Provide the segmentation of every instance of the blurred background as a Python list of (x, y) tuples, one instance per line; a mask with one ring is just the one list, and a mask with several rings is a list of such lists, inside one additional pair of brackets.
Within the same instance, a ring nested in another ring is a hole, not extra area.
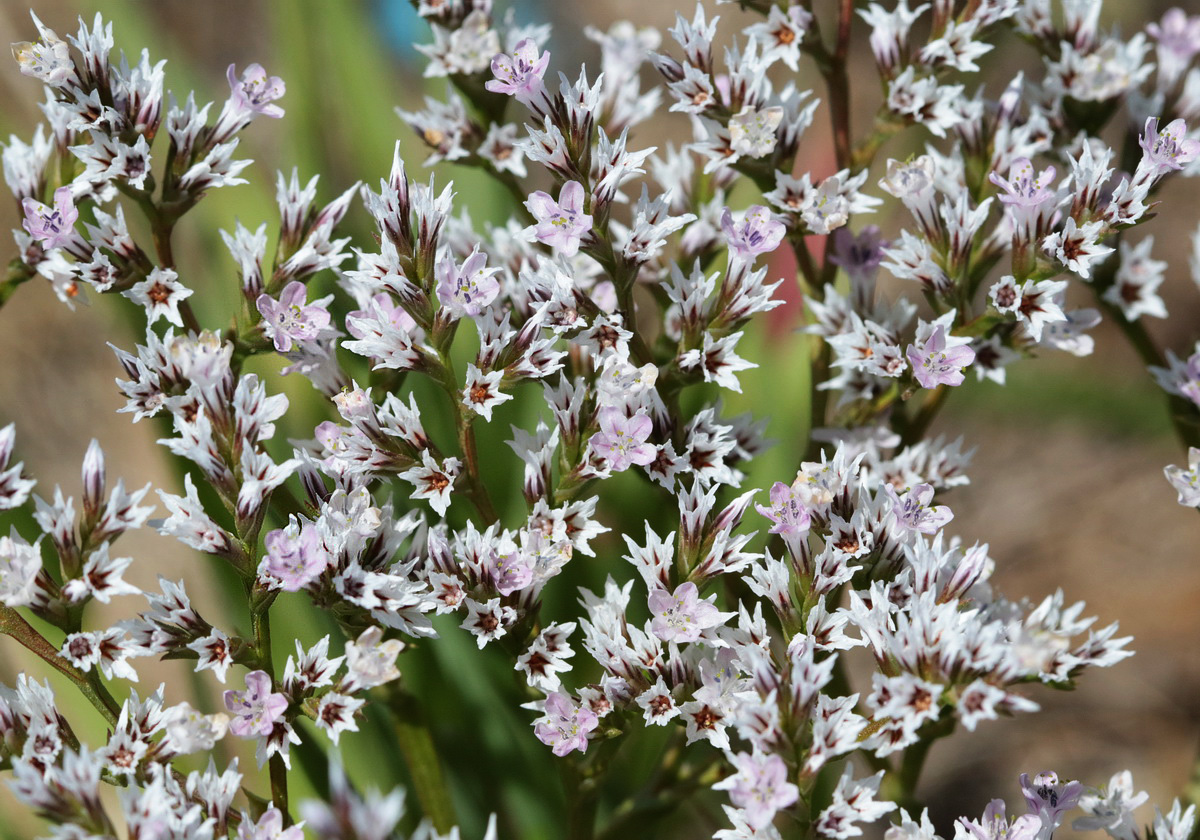
[[(998, 587), (1011, 597), (1039, 599), (1057, 588), (1134, 637), (1137, 656), (1108, 671), (1088, 674), (1074, 693), (1031, 691), (1043, 713), (984, 725), (936, 746), (920, 791), (943, 836), (952, 836), (955, 816), (978, 815), (993, 795), (1020, 802), (1016, 776), (1048, 769), (1098, 785), (1123, 768), (1165, 808), (1186, 783), (1200, 736), (1200, 518), (1177, 504), (1161, 467), (1187, 460), (1171, 435), (1162, 398), (1117, 330), (1107, 323), (1096, 330), (1097, 352), (1085, 360), (1057, 354), (1010, 368), (1007, 387), (971, 381), (954, 395), (934, 430), (979, 447), (970, 474), (976, 482), (946, 497), (956, 514), (951, 532), (990, 543)], [(372, 184), (387, 174), (394, 142), (401, 138), (412, 176), (420, 179), (424, 151), (392, 109), (418, 107), (423, 92), (441, 96), (445, 81), (421, 79), (423, 64), (411, 45), (428, 41), (428, 31), (405, 0), (255, 2), (251, 0), (38, 0), (34, 11), (60, 35), (75, 29), (74, 17), (101, 12), (113, 22), (117, 48), (167, 59), (167, 86), (181, 98), (194, 88), (199, 102), (226, 98), (225, 66), (258, 62), (288, 83), (283, 121), (259, 120), (245, 133), (239, 157), (254, 157), (248, 184), (211, 193), (179, 227), (175, 253), (202, 323), (219, 325), (237, 303), (237, 278), (217, 230), (275, 221), (274, 172), (297, 166), (302, 177), (321, 172), (321, 202), (360, 179)], [(109, 479), (179, 489), (178, 477), (155, 442), (163, 427), (113, 413), (123, 404), (112, 381), (119, 371), (106, 342), (130, 349), (142, 332), (141, 315), (106, 297), (71, 311), (56, 300), (47, 284), (27, 283), (0, 312), (0, 424), (17, 424), (17, 454), (47, 496), (56, 484), (79, 497), (79, 465), (90, 437), (99, 439), (108, 457)], [(549, 752), (535, 740), (503, 655), (480, 655), (465, 634), (453, 630), (400, 661), (415, 692), (432, 698), (429, 717), (456, 789), (465, 838), (480, 836), (487, 811), (499, 812), (503, 837), (555, 838), (563, 799)], [(797, 365), (799, 309), (793, 306), (743, 341), (742, 354), (761, 367), (741, 375), (744, 393), (726, 401), (729, 410), (771, 414), (769, 432), (779, 445), (752, 466), (751, 487), (789, 478), (805, 431), (807, 378)], [(693, 5), (675, 0), (515, 0), (517, 19), (553, 21), (552, 70), (598, 65), (598, 48), (581, 36), (583, 23), (605, 29), (620, 18), (664, 28)], [(1174, 183), (1164, 196), (1169, 210), (1147, 228), (1156, 238), (1155, 256), (1172, 264), (1162, 293), (1174, 318), (1150, 325), (1161, 344), (1185, 355), (1199, 334), (1196, 288), (1187, 269), (1189, 237), (1200, 215), (1189, 183)], [(206, 559), (146, 530), (123, 537), (119, 549), (136, 559), (128, 578), (149, 589), (158, 575), (185, 580), (200, 611), (225, 629), (244, 626), (244, 616), (213, 612), (225, 582)], [(351, 776), (359, 785), (386, 788), (405, 780), (402, 765), (371, 718), (341, 741)], [(647, 509), (659, 533), (670, 529), (675, 510), (634, 480), (607, 484), (601, 516), (608, 526), (640, 533)], [(0, 134), (29, 138), (39, 118), (40, 88), (9, 64), (0, 73)], [(150, 664), (140, 659), (143, 695), (165, 681), (167, 700), (217, 708), (220, 686), (181, 663)], [(505, 218), (509, 199), (468, 169), (442, 167), (438, 184), (451, 178), (475, 221)], [(295, 406), (277, 437), (308, 437), (323, 412), (306, 380), (274, 377), (271, 389), (287, 391)], [(664, 825), (662, 837), (708, 836), (722, 821), (716, 798), (700, 796)], [(609, 534), (594, 559), (577, 558), (569, 582), (599, 585), (607, 574), (628, 579), (622, 544)], [(314, 641), (329, 630), (295, 595), (276, 614), (276, 639)], [(482, 450), (495, 468), (518, 472), (499, 431), (539, 410), (534, 399), (506, 404)], [(28, 40), (34, 31), (25, 2), (0, 0), (0, 42)], [(34, 837), (39, 827), (0, 785), (0, 837)], [(1108, 4), (1106, 20), (1133, 32), (1170, 6), (1155, 2)], [(635, 130), (637, 148), (688, 137), (687, 121), (675, 114)], [(806, 165), (822, 176), (832, 171), (824, 113), (805, 138)], [(1018, 44), (988, 57), (992, 92), (1031, 58)], [(47, 673), (8, 639), (0, 637), (0, 680), (11, 684), (20, 670)], [(102, 721), (65, 690), (59, 694), (81, 732), (102, 744)], [(663, 744), (653, 739), (620, 759), (630, 779), (644, 778)], [(875, 74), (860, 23), (852, 79), (873, 80)], [(867, 125), (879, 94), (870, 80), (856, 103), (855, 130)], [(92, 615), (97, 623), (126, 616), (142, 604), (128, 597)], [(356, 208), (346, 220), (358, 243), (370, 247), (367, 216)], [(904, 157), (925, 141), (910, 134), (885, 148), (881, 157)], [(730, 6), (721, 6), (725, 38), (743, 16)], [(0, 202), (0, 229), (17, 225), (16, 207)], [(821, 89), (813, 66), (802, 63), (800, 86)], [(885, 214), (873, 220), (893, 234), (901, 220)], [(303, 773), (292, 772), (296, 795), (310, 789)], [(261, 359), (256, 370), (273, 377), (280, 365)], [(253, 757), (242, 752), (242, 769), (255, 779)], [(514, 514), (521, 506), (515, 482), (508, 488)], [(558, 598), (573, 601), (565, 582)], [(884, 286), (885, 295), (913, 292)], [(279, 642), (276, 658), (292, 652)]]

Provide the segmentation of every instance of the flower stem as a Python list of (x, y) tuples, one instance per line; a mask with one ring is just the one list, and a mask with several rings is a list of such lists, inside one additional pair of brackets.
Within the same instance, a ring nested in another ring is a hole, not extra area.
[[(273, 687), (275, 687), (275, 674), (273, 662), (269, 608), (274, 599), (267, 599), (256, 603), (255, 594), (252, 589), (248, 596), (251, 602), (251, 620), (255, 643), (256, 652), (263, 669), (271, 678)], [(283, 812), (286, 825), (291, 823), (288, 787), (287, 768), (282, 755), (276, 753), (271, 755), (268, 763), (273, 805)]]
[(29, 268), (17, 258), (10, 262), (3, 278), (0, 282), (0, 306), (4, 305), (20, 285), (31, 279), (33, 274)]
[(468, 495), (486, 525), (497, 522), (499, 518), (486, 486), (482, 480), (476, 439), (473, 427), (474, 413), (468, 409), (464, 409), (459, 388), (449, 355), (443, 351), (440, 356), (444, 375), (437, 379), (445, 391), (451, 403), (456, 425), (459, 447), (462, 454), (464, 471), (468, 485)]
[(54, 647), (13, 608), (0, 605), (0, 633), (12, 637), (72, 681), (89, 702), (100, 712), (110, 726), (115, 726), (121, 708), (98, 678), (86, 674), (64, 659)]
[(839, 169), (849, 168), (853, 161), (850, 128), (850, 95), (847, 64), (854, 4), (853, 0), (840, 0), (836, 40), (834, 50), (822, 68), (828, 92), (833, 136), (837, 164)]

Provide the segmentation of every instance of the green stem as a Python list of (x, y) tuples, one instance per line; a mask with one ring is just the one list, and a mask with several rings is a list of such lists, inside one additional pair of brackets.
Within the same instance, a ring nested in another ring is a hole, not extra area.
[(418, 700), (397, 683), (391, 683), (387, 689), (389, 706), (395, 722), (394, 729), (421, 808), (439, 834), (447, 834), (456, 824), (455, 811), (430, 732), (424, 722)]
[(15, 259), (10, 262), (3, 278), (0, 282), (0, 306), (4, 305), (15, 292), (18, 287), (32, 278), (33, 274), (29, 268), (19, 260)]
[[(251, 620), (255, 643), (255, 651), (264, 671), (271, 677), (273, 688), (275, 684), (269, 611), (273, 598), (269, 598), (256, 603), (256, 593), (251, 589), (248, 596), (251, 603)], [(283, 813), (285, 824), (291, 824), (287, 771), (282, 755), (276, 753), (271, 756), (268, 763), (273, 805)]]
[(805, 460), (819, 460), (822, 444), (813, 438), (813, 431), (826, 426), (829, 389), (821, 389), (817, 387), (824, 382), (829, 371), (831, 360), (831, 347), (824, 338), (816, 337), (819, 347), (810, 364), (809, 402), (810, 406), (810, 420), (807, 432), (808, 440), (804, 456)]
[(440, 353), (443, 372), (442, 376), (436, 379), (442, 386), (450, 400), (454, 416), (459, 446), (463, 460), (463, 469), (468, 485), (467, 494), (487, 526), (499, 520), (499, 518), (486, 486), (482, 480), (476, 439), (473, 427), (474, 412), (464, 408), (459, 387), (447, 352), (443, 349)]
[(916, 796), (916, 789), (931, 747), (938, 740), (951, 734), (955, 728), (956, 718), (951, 714), (945, 714), (942, 718), (924, 728), (920, 740), (905, 750), (900, 766), (895, 775), (895, 795), (891, 798), (910, 813), (916, 814), (923, 808)]
[(102, 715), (111, 727), (115, 725), (120, 713), (120, 707), (98, 678), (83, 672), (64, 659), (54, 647), (13, 608), (0, 605), (0, 633), (10, 636), (68, 678)]

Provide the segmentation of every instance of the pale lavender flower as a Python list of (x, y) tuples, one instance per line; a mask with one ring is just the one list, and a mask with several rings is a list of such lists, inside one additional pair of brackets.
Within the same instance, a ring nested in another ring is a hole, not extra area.
[[(1186, 507), (1200, 507), (1200, 449), (1193, 447), (1189, 447), (1188, 456), (1188, 470), (1174, 465), (1164, 467), (1164, 472), (1168, 480), (1178, 493), (1178, 503)], [(4, 541), (0, 539), (0, 562), (3, 561), (4, 554), (3, 549)], [(3, 573), (0, 571), (0, 586), (4, 580)]]
[(1198, 406), (1200, 406), (1200, 349), (1189, 357), (1183, 367), (1182, 375), (1176, 387), (1181, 394), (1189, 399)]
[(542, 191), (535, 191), (524, 203), (536, 220), (536, 224), (527, 230), (540, 241), (566, 257), (574, 256), (579, 250), (582, 237), (588, 234), (592, 227), (593, 216), (585, 213), (585, 190), (578, 181), (567, 181), (561, 188), (557, 202), (548, 194)]
[(948, 345), (945, 326), (938, 324), (920, 346), (911, 343), (906, 352), (907, 357), (913, 368), (915, 377), (923, 388), (934, 388), (940, 385), (957, 386), (964, 381), (963, 369), (973, 362), (975, 353), (968, 344)]
[(236, 111), (242, 116), (253, 113), (274, 118), (284, 117), (284, 110), (273, 103), (285, 94), (286, 87), (282, 79), (276, 76), (268, 76), (263, 67), (256, 63), (252, 63), (243, 72), (239, 80), (234, 63), (227, 67), (227, 78), (231, 91), (231, 100)]
[(282, 812), (277, 807), (271, 807), (264, 811), (256, 823), (246, 816), (239, 825), (236, 840), (303, 840), (303, 830), (301, 824), (296, 824), (284, 829)]
[(1146, 26), (1146, 30), (1157, 42), (1157, 62), (1159, 78), (1158, 85), (1160, 90), (1169, 90), (1171, 86), (1188, 67), (1193, 57), (1200, 52), (1200, 15), (1189, 16), (1182, 8), (1172, 8), (1165, 13), (1160, 23), (1151, 23)]
[(328, 298), (316, 301), (311, 304), (306, 304), (307, 292), (305, 285), (299, 281), (292, 281), (285, 286), (277, 300), (264, 293), (257, 298), (256, 306), (263, 318), (263, 325), (268, 337), (272, 338), (277, 351), (284, 352), (291, 350), (294, 344), (315, 340), (330, 323), (331, 317), (326, 307)]
[(533, 567), (523, 559), (520, 553), (515, 552), (510, 554), (495, 556), (489, 569), (497, 592), (503, 596), (507, 596), (528, 586), (533, 581)]
[(756, 510), (774, 523), (768, 533), (778, 534), (790, 539), (801, 537), (808, 532), (811, 520), (811, 512), (808, 505), (808, 496), (805, 483), (800, 479), (791, 485), (776, 481), (770, 489), (770, 507), (756, 503)]
[(1021, 774), (1020, 783), (1030, 814), (1040, 818), (1044, 836), (1048, 837), (1061, 823), (1063, 814), (1075, 808), (1084, 791), (1083, 785), (1078, 780), (1060, 784), (1057, 774), (1050, 770), (1037, 774), (1031, 781), (1028, 774)]
[(560, 692), (555, 692), (547, 696), (545, 703), (545, 715), (535, 725), (535, 735), (543, 743), (552, 747), (554, 755), (561, 757), (575, 750), (586, 752), (588, 743), (587, 734), (598, 727), (599, 719), (595, 712), (586, 706), (576, 706), (569, 696)]
[(287, 697), (283, 693), (272, 692), (272, 679), (265, 671), (257, 670), (246, 675), (246, 690), (225, 690), (223, 697), (225, 707), (234, 717), (229, 726), (230, 731), (242, 738), (271, 735), (277, 720), (281, 719), (288, 705)]
[(766, 755), (759, 753), (737, 753), (732, 760), (737, 773), (714, 785), (714, 789), (728, 790), (731, 802), (742, 810), (747, 824), (756, 831), (764, 829), (772, 823), (777, 812), (793, 805), (799, 799), (799, 788), (788, 780), (788, 767), (778, 755)]
[(879, 226), (868, 225), (857, 236), (847, 227), (838, 228), (833, 235), (833, 252), (830, 256), (830, 261), (844, 270), (850, 279), (855, 311), (868, 312), (875, 297), (875, 279), (889, 243), (881, 238)]
[(1151, 117), (1146, 120), (1144, 131), (1139, 142), (1144, 151), (1143, 157), (1138, 166), (1139, 171), (1147, 172), (1153, 177), (1160, 177), (1168, 172), (1180, 170), (1200, 155), (1200, 141), (1186, 137), (1187, 126), (1183, 118), (1175, 119), (1159, 132), (1157, 117)]
[(990, 173), (989, 180), (1003, 191), (999, 198), (1001, 202), (1007, 205), (1014, 223), (1025, 236), (1031, 236), (1040, 216), (1044, 218), (1052, 208), (1057, 193), (1050, 188), (1056, 173), (1055, 167), (1049, 165), (1038, 174), (1029, 158), (1021, 157), (1012, 161), (1007, 180), (995, 172)]
[(499, 283), (494, 276), (501, 269), (486, 267), (487, 255), (475, 248), (461, 266), (456, 265), (452, 257), (447, 256), (437, 263), (437, 280), (436, 293), (439, 300), (454, 318), (479, 315), (497, 298), (500, 288)]
[(950, 507), (944, 505), (930, 506), (934, 493), (934, 487), (928, 484), (918, 484), (899, 496), (891, 483), (884, 483), (883, 488), (891, 502), (896, 524), (900, 528), (907, 531), (915, 531), (929, 535), (935, 534), (954, 517)]
[(51, 208), (32, 198), (24, 198), (21, 205), (25, 215), (22, 224), (26, 231), (47, 250), (63, 247), (74, 239), (74, 226), (80, 214), (74, 204), (71, 187), (63, 186), (54, 191), (54, 207)]
[(651, 591), (648, 597), (648, 603), (652, 618), (651, 630), (660, 640), (680, 643), (697, 641), (704, 630), (722, 624), (721, 613), (711, 600), (700, 600), (696, 583), (689, 581), (678, 586), (673, 594), (661, 588)]
[(319, 577), (329, 566), (331, 558), (323, 543), (317, 527), (311, 523), (298, 524), (293, 522), (285, 529), (279, 529), (269, 532), (263, 540), (267, 553), (260, 570), (278, 582), (280, 588), (286, 591), (298, 591)]
[(995, 798), (987, 806), (981, 819), (977, 821), (960, 818), (956, 824), (958, 836), (968, 840), (1036, 840), (1041, 829), (1041, 822), (1035, 815), (1027, 814), (1014, 818), (1011, 823), (1007, 820), (1005, 801)]
[(528, 105), (540, 96), (544, 91), (543, 79), (548, 66), (550, 55), (548, 51), (538, 54), (538, 45), (532, 39), (526, 38), (517, 44), (511, 55), (502, 53), (495, 55), (491, 60), (491, 69), (495, 79), (485, 82), (485, 88), (492, 92), (514, 96), (520, 101)]
[(656, 446), (647, 442), (654, 426), (651, 420), (643, 411), (628, 418), (620, 408), (604, 408), (599, 413), (600, 431), (592, 436), (591, 443), (594, 450), (606, 460), (609, 469), (619, 472), (629, 468), (633, 464), (644, 466), (652, 462), (657, 454)]
[(999, 198), (1002, 203), (1024, 207), (1037, 207), (1054, 198), (1054, 192), (1046, 187), (1053, 182), (1056, 171), (1054, 166), (1048, 166), (1040, 173), (1036, 173), (1035, 167), (1029, 159), (1024, 157), (1013, 160), (1007, 180), (995, 172), (990, 173), (989, 180), (1004, 191)]
[(726, 207), (721, 216), (721, 228), (734, 255), (744, 260), (752, 261), (756, 256), (774, 251), (780, 244), (787, 230), (783, 223), (774, 219), (769, 209), (760, 205), (754, 205), (748, 209), (742, 221), (735, 223), (730, 209)]

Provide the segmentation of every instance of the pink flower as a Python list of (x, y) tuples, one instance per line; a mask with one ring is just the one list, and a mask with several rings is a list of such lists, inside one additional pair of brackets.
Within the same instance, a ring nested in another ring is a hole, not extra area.
[(496, 590), (500, 595), (505, 596), (529, 586), (533, 578), (533, 567), (525, 561), (520, 553), (514, 553), (495, 557), (490, 570)]
[(747, 824), (757, 832), (767, 827), (772, 823), (777, 812), (794, 804), (799, 799), (799, 788), (788, 780), (788, 767), (778, 755), (738, 753), (733, 758), (733, 763), (737, 770), (735, 774), (716, 784), (713, 788), (728, 790), (733, 804), (743, 810)]
[(663, 589), (656, 589), (649, 594), (648, 605), (653, 617), (651, 629), (655, 636), (664, 641), (693, 642), (699, 639), (703, 630), (722, 624), (721, 615), (715, 604), (708, 600), (700, 600), (696, 584), (690, 581), (679, 585), (673, 594)]
[(1200, 351), (1187, 358), (1185, 371), (1186, 381), (1179, 388), (1180, 392), (1198, 406), (1200, 406)]
[(785, 224), (774, 219), (768, 208), (760, 205), (750, 207), (742, 221), (735, 224), (730, 210), (726, 207), (721, 218), (721, 226), (731, 250), (739, 257), (746, 260), (753, 260), (755, 256), (774, 251), (780, 244), (786, 231)]
[(272, 693), (272, 680), (265, 671), (257, 670), (246, 675), (246, 691), (231, 690), (224, 692), (223, 699), (227, 710), (235, 716), (228, 729), (240, 737), (269, 736), (272, 732), (276, 722), (281, 718), (288, 705), (287, 697), (281, 693)]
[(491, 69), (495, 78), (486, 82), (485, 87), (488, 91), (514, 96), (519, 100), (527, 104), (544, 90), (543, 79), (550, 57), (550, 52), (543, 52), (539, 57), (537, 44), (530, 38), (518, 42), (511, 56), (500, 52), (491, 59)]
[(74, 226), (80, 215), (74, 205), (70, 186), (63, 186), (55, 190), (53, 209), (32, 198), (25, 198), (22, 202), (25, 219), (22, 224), (26, 231), (47, 250), (63, 247), (72, 241), (74, 234)]
[(547, 193), (541, 191), (533, 192), (525, 204), (538, 223), (532, 229), (537, 239), (565, 256), (573, 256), (578, 252), (582, 237), (590, 231), (592, 226), (592, 216), (584, 213), (585, 191), (578, 181), (568, 181), (561, 187), (558, 203)]
[(269, 807), (262, 815), (256, 823), (248, 819), (243, 819), (238, 828), (237, 840), (303, 840), (303, 830), (301, 825), (297, 824), (284, 829), (282, 813), (277, 807)]
[(1021, 157), (1012, 162), (1007, 180), (995, 172), (990, 173), (989, 180), (1003, 190), (998, 199), (1006, 205), (1015, 224), (1027, 235), (1031, 235), (1039, 220), (1044, 218), (1052, 212), (1056, 195), (1051, 186), (1056, 173), (1055, 167), (1049, 166), (1037, 173), (1033, 164), (1028, 158)]
[(575, 705), (567, 694), (555, 692), (547, 696), (545, 704), (545, 716), (535, 724), (535, 735), (543, 743), (552, 747), (554, 755), (562, 757), (574, 750), (586, 752), (588, 740), (586, 735), (598, 726), (598, 716), (588, 707)]
[(301, 281), (291, 281), (281, 292), (278, 301), (264, 293), (257, 298), (256, 307), (263, 317), (264, 329), (273, 340), (276, 350), (287, 353), (295, 343), (314, 340), (330, 323), (331, 318), (322, 300), (306, 306), (306, 287)]
[(365, 320), (375, 317), (403, 332), (410, 333), (418, 329), (416, 322), (407, 311), (395, 303), (387, 293), (379, 293), (372, 297), (365, 310), (355, 310), (347, 313), (346, 320), (347, 331), (354, 337), (360, 339), (366, 338), (369, 333), (364, 329), (360, 319)]
[(975, 353), (966, 343), (947, 347), (946, 329), (939, 323), (920, 347), (914, 344), (909, 346), (906, 355), (913, 368), (916, 379), (923, 388), (934, 388), (940, 385), (956, 386), (962, 384), (964, 377), (962, 370), (974, 361)]
[(237, 77), (234, 63), (227, 68), (227, 77), (231, 90), (231, 97), (234, 108), (243, 115), (255, 113), (270, 117), (277, 118), (284, 116), (284, 109), (271, 103), (283, 96), (286, 89), (283, 80), (275, 76), (268, 77), (261, 65), (254, 63), (244, 69), (240, 81)]
[(617, 408), (605, 408), (599, 414), (600, 431), (591, 437), (592, 448), (607, 461), (609, 469), (619, 472), (629, 468), (630, 464), (647, 465), (654, 461), (658, 448), (646, 442), (652, 430), (652, 420), (641, 411), (632, 417), (626, 417), (623, 411)]
[(487, 256), (475, 248), (460, 267), (449, 256), (438, 263), (436, 293), (439, 300), (454, 317), (477, 316), (496, 299), (499, 293), (499, 283), (494, 276), (500, 269), (486, 267)]
[(1158, 117), (1149, 117), (1146, 122), (1144, 132), (1140, 140), (1140, 144), (1144, 151), (1142, 160), (1139, 164), (1139, 170), (1149, 170), (1155, 175), (1160, 176), (1168, 172), (1180, 170), (1200, 154), (1200, 141), (1186, 138), (1187, 126), (1183, 119), (1174, 120), (1158, 132)]
[(1182, 8), (1172, 8), (1165, 13), (1160, 23), (1151, 23), (1146, 26), (1146, 31), (1159, 43), (1157, 48), (1159, 83), (1158, 90), (1169, 90), (1171, 86), (1188, 67), (1192, 59), (1200, 50), (1200, 15), (1189, 16)]
[(1021, 157), (1013, 160), (1007, 180), (994, 171), (989, 176), (989, 180), (1005, 192), (999, 196), (1001, 202), (1024, 207), (1038, 206), (1054, 198), (1054, 192), (1046, 188), (1054, 178), (1056, 171), (1053, 166), (1049, 166), (1035, 176), (1035, 169), (1030, 159)]
[(280, 582), (280, 588), (286, 591), (298, 591), (320, 576), (329, 565), (331, 559), (321, 540), (320, 534), (314, 524), (308, 523), (299, 528), (294, 523), (285, 529), (275, 530), (267, 534), (264, 541), (268, 556), (263, 561), (263, 571)]
[(892, 512), (898, 527), (906, 531), (916, 531), (928, 535), (933, 535), (953, 518), (953, 513), (948, 506), (930, 506), (934, 493), (934, 488), (928, 484), (918, 484), (900, 497), (891, 484), (884, 484), (884, 490), (892, 502)]
[(1045, 836), (1050, 836), (1061, 823), (1063, 814), (1074, 809), (1084, 792), (1084, 786), (1078, 781), (1060, 783), (1058, 775), (1050, 770), (1038, 774), (1031, 780), (1027, 774), (1021, 774), (1020, 783), (1028, 808), (1029, 814), (1039, 816)]
[(812, 515), (807, 505), (807, 496), (802, 489), (802, 484), (798, 482), (790, 486), (781, 482), (775, 482), (770, 491), (770, 508), (756, 503), (756, 510), (774, 523), (768, 532), (790, 538), (801, 536), (808, 532)]
[(1041, 832), (1042, 824), (1039, 818), (1031, 813), (1014, 818), (1010, 823), (1006, 816), (1006, 803), (1002, 800), (997, 799), (991, 801), (985, 810), (981, 820), (976, 821), (959, 818), (956, 828), (961, 827), (962, 831), (957, 833), (973, 840), (1035, 840)]

